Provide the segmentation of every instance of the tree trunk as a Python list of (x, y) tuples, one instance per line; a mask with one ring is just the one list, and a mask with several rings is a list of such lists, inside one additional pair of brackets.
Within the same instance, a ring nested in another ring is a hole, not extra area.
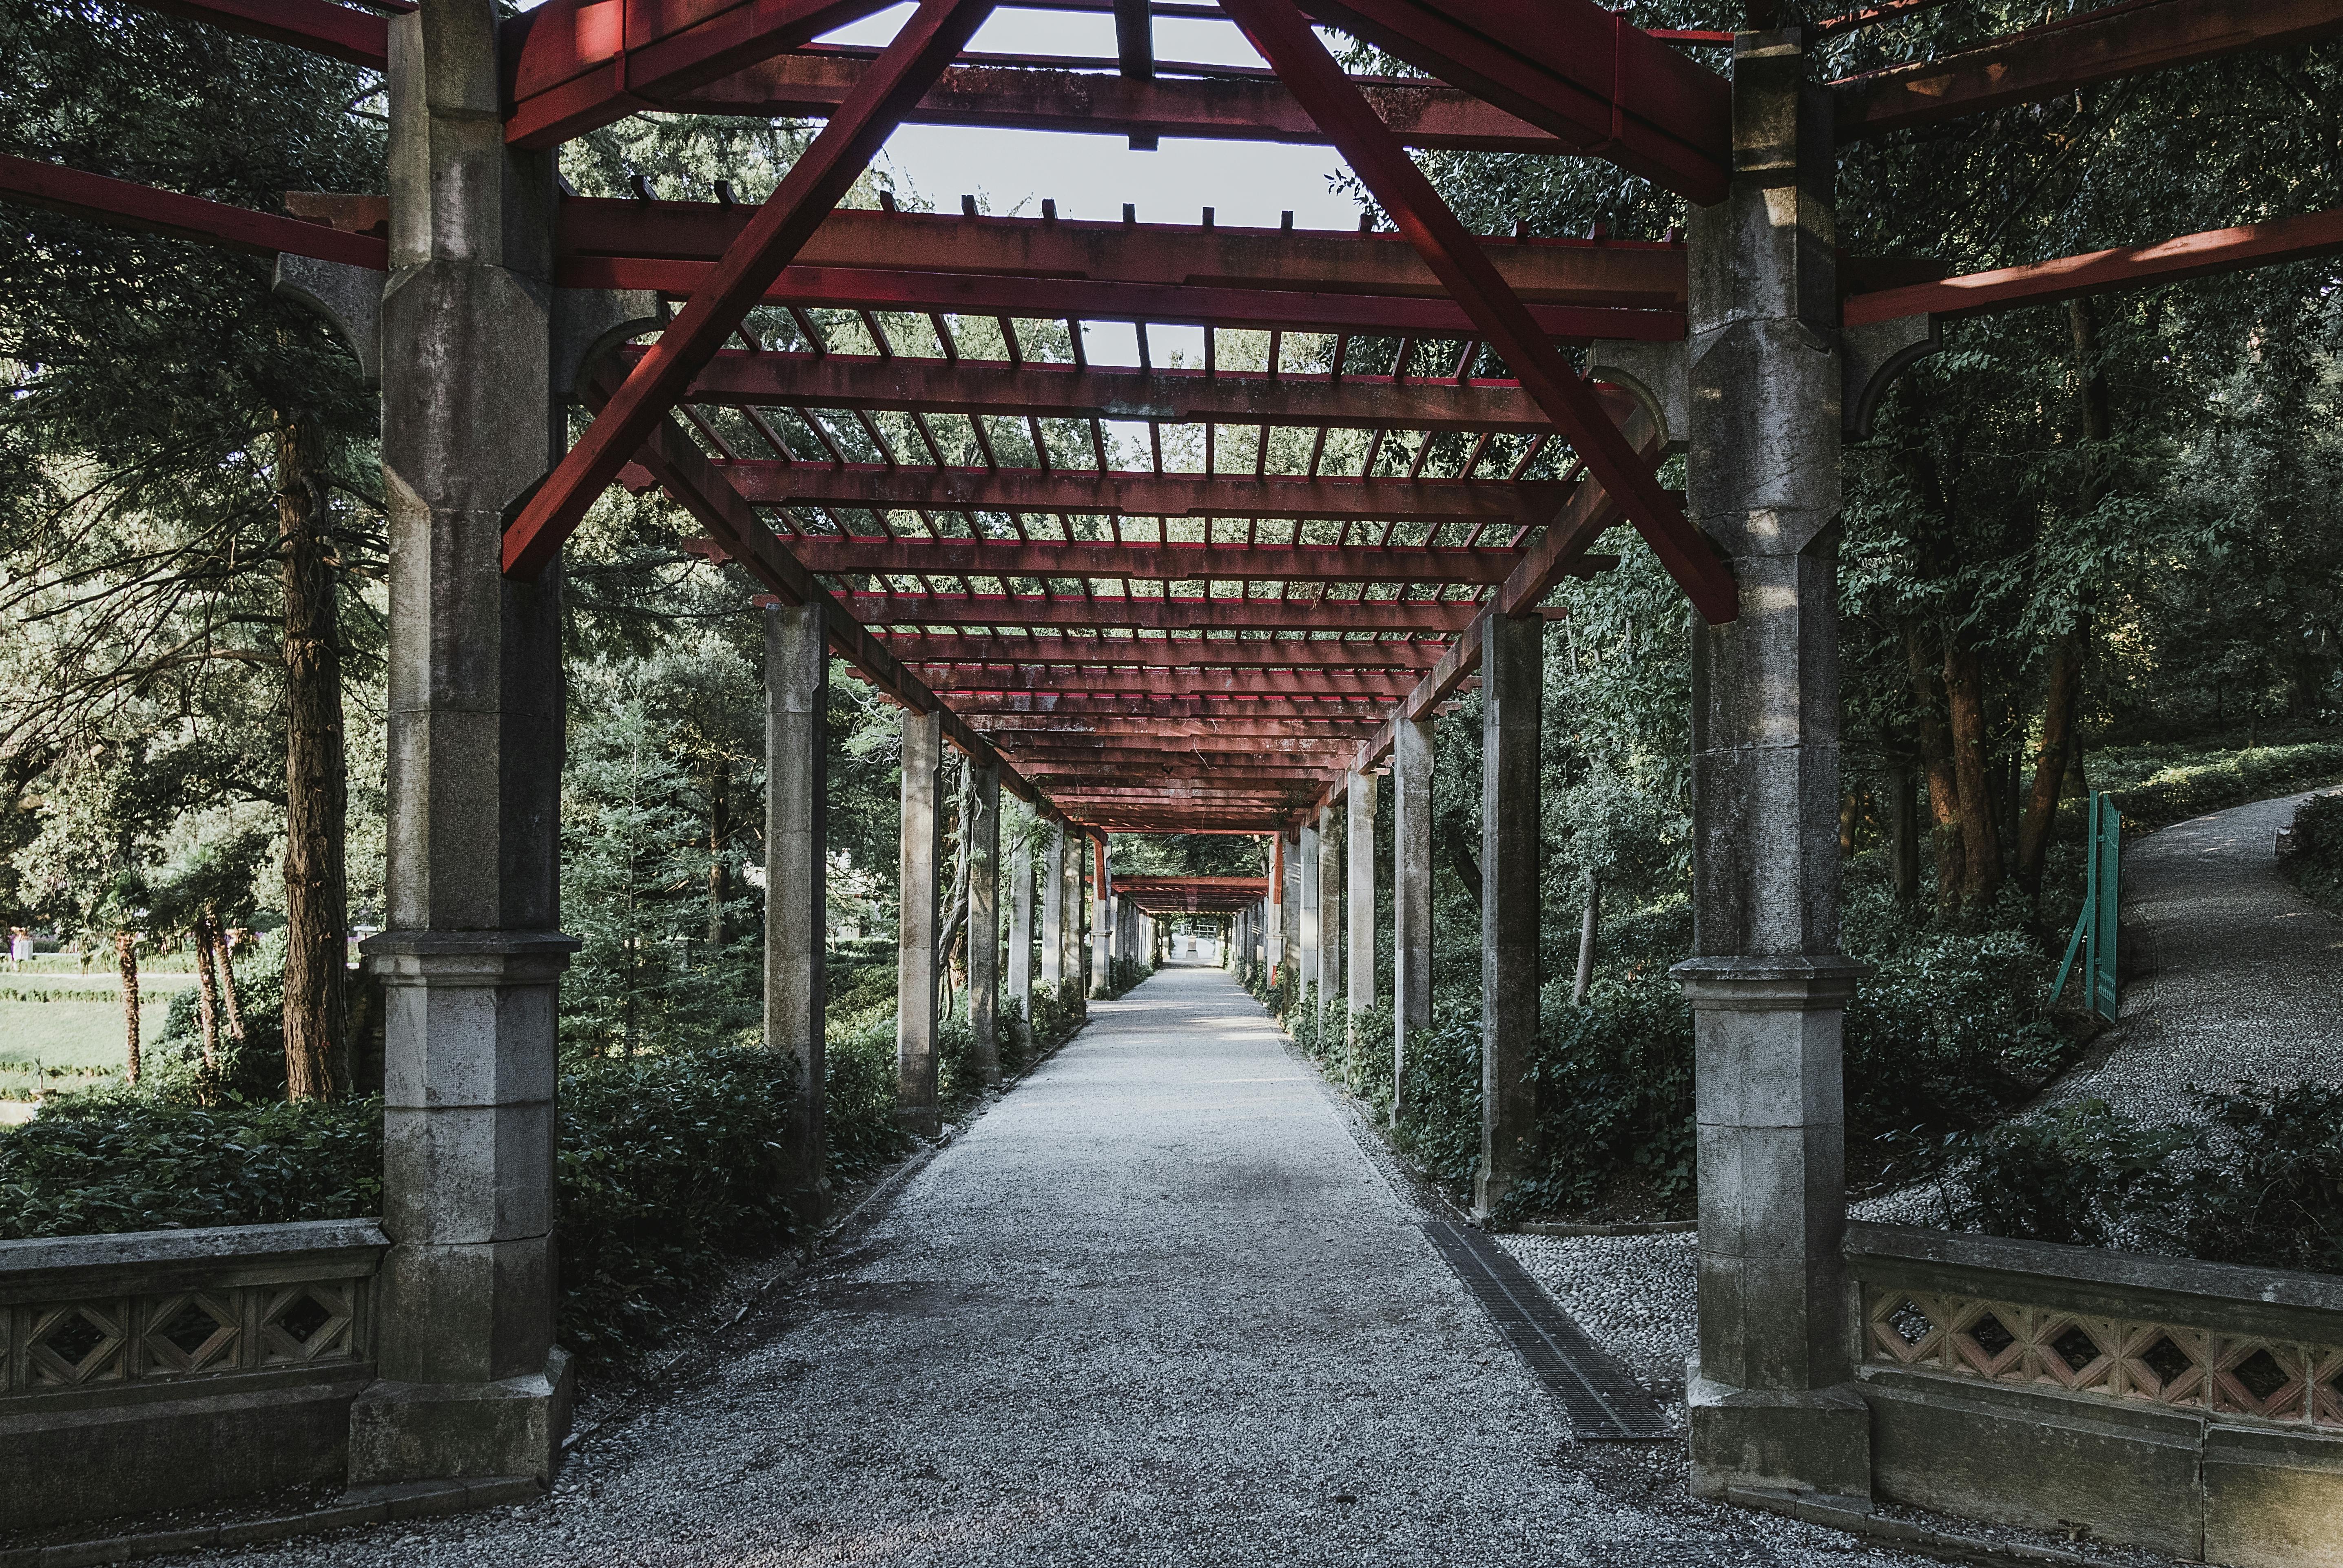
[(284, 598), (287, 703), (286, 901), (287, 941), (284, 984), (284, 1032), (289, 1099), (329, 1099), (347, 1086), (347, 923), (345, 863), (347, 789), (337, 598), (323, 488), (315, 480), (314, 428), (304, 420), (287, 417), (278, 425), (277, 477)]
[(1453, 820), (1445, 825), (1442, 832), (1442, 844), (1452, 870), (1463, 885), (1476, 910), (1481, 906), (1483, 889), (1483, 875), (1466, 833)]
[(240, 1045), (246, 1041), (247, 1036), (232, 966), (232, 946), (226, 930), (215, 911), (206, 910), (206, 920), (216, 949), (220, 985), (229, 1037)]
[(1918, 869), (1918, 809), (1916, 776), (1910, 759), (1899, 758), (1892, 765), (1889, 776), (1890, 802), (1891, 873), (1893, 895), (1897, 903), (1908, 905), (1916, 898)]
[(1599, 880), (1590, 875), (1587, 883), (1573, 998), (1573, 1007), (1584, 1007), (1587, 1000), (1599, 928)]
[(730, 771), (729, 760), (720, 758), (712, 765), (709, 789), (710, 816), (709, 846), (708, 940), (719, 953), (731, 940), (727, 910), (731, 897), (730, 869), (724, 851), (731, 831), (729, 792)]
[(208, 918), (197, 916), (192, 934), (198, 986), (198, 1013), (203, 1070), (206, 1080), (214, 1076), (217, 1070), (218, 1020), (217, 985), (209, 935)]
[(1938, 906), (1949, 909), (1959, 900), (1963, 879), (1962, 819), (1950, 733), (1940, 709), (1941, 681), (1919, 625), (1907, 622), (1905, 628), (1906, 648), (1916, 698), (1920, 755), (1926, 775)]
[(2078, 628), (2055, 645), (2048, 672), (2040, 739), (2036, 751), (2034, 774), (2019, 841), (2017, 879), (2030, 898), (2039, 894), (2046, 859), (2073, 740), (2073, 722), (2080, 680), (2083, 637)]
[(1947, 636), (1945, 667), (1945, 682), (1962, 841), (1964, 875), (1960, 893), (1963, 904), (1988, 901), (1998, 890), (2003, 877), (1986, 761), (1982, 676), (1975, 649), (1956, 632)]
[(1839, 845), (1843, 858), (1852, 856), (1855, 849), (1855, 840), (1864, 802), (1863, 791), (1851, 789), (1843, 796), (1839, 825)]
[(139, 978), (136, 950), (136, 933), (125, 930), (116, 932), (116, 941), (126, 1020), (126, 1081), (134, 1086), (140, 1081), (142, 1069)]

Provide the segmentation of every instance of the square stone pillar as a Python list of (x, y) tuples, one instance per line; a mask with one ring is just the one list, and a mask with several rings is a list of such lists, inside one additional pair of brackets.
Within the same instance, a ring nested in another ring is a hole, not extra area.
[(462, 1476), (552, 1475), (568, 1423), (571, 1377), (556, 1333), (555, 1181), (558, 980), (577, 943), (558, 932), (558, 789), (565, 739), (558, 565), (532, 584), (506, 579), (499, 568), (504, 514), (555, 462), (568, 432), (552, 354), (551, 237), (556, 189), (550, 155), (510, 151), (501, 138), (496, 8), (486, 0), (440, 0), (389, 20), (389, 271), (381, 303), (383, 468), (389, 532), (387, 924), (366, 949), (386, 986), (383, 1226), (393, 1242), (380, 1274), (377, 1380), (359, 1394), (349, 1414), (349, 1478), (356, 1485)]
[(1345, 910), (1347, 920), (1347, 985), (1345, 994), (1346, 1039), (1355, 1077), (1357, 1058), (1363, 1043), (1358, 1039), (1355, 1021), (1360, 1014), (1372, 1010), (1375, 1003), (1376, 892), (1374, 830), (1377, 785), (1373, 774), (1353, 772), (1346, 778), (1347, 878)]
[(1063, 821), (1053, 822), (1040, 873), (1042, 910), (1040, 953), (1041, 984), (1055, 988), (1065, 979), (1064, 960), (1067, 949), (1065, 929), (1068, 908), (1065, 899), (1067, 838)]
[(824, 1216), (829, 1208), (824, 1119), (827, 891), (826, 826), (829, 669), (824, 605), (766, 608), (767, 778), (764, 1038), (767, 1048), (796, 1058), (796, 1103), (788, 1133), (789, 1181), (799, 1196), (795, 1208), (809, 1222)]
[(1428, 1028), (1432, 1022), (1433, 797), (1433, 722), (1401, 720), (1396, 726), (1393, 761), (1394, 878), (1394, 1038), (1393, 1124), (1409, 1110), (1405, 1086), (1407, 1037), (1411, 1030)]
[(936, 1045), (939, 1017), (939, 876), (942, 849), (942, 821), (939, 806), (941, 753), (941, 714), (905, 711), (901, 718), (901, 811), (899, 864), (898, 1120), (920, 1136), (934, 1137), (940, 1130)]
[(1092, 856), (1093, 860), (1091, 994), (1101, 999), (1108, 995), (1111, 988), (1112, 932), (1115, 917), (1111, 878), (1107, 862), (1107, 844), (1104, 836), (1093, 840)]
[(999, 890), (1000, 770), (997, 763), (979, 767), (972, 763), (975, 772), (971, 803), (970, 878), (969, 983), (973, 1064), (983, 1084), (995, 1087), (1001, 1081), (996, 1029), (1000, 946)]
[(1083, 917), (1086, 846), (1081, 834), (1066, 836), (1060, 865), (1061, 920), (1060, 957), (1061, 982), (1071, 988), (1070, 998), (1077, 1004), (1088, 994), (1084, 980)]
[(1320, 835), (1314, 820), (1301, 829), (1298, 838), (1297, 900), (1299, 914), (1296, 997), (1318, 984), (1322, 919), (1322, 902)]
[(1342, 833), (1336, 824), (1334, 809), (1331, 806), (1321, 810), (1318, 831), (1317, 882), (1319, 890), (1319, 931), (1315, 983), (1318, 1000), (1314, 1022), (1322, 1040), (1328, 1017), (1339, 1005), (1343, 938), (1342, 885)]
[(1493, 617), (1485, 634), (1483, 658), (1483, 1141), (1474, 1192), (1474, 1217), (1488, 1219), (1528, 1170), (1537, 1121), (1537, 1091), (1531, 1074), (1538, 1038), (1541, 961), (1540, 922), (1541, 737), (1544, 621), (1534, 615), (1524, 619)]
[(1011, 910), (1007, 970), (1009, 993), (1018, 1003), (1022, 1016), (1023, 1043), (1029, 1053), (1031, 1048), (1031, 1016), (1034, 960), (1035, 879), (1033, 853), (1030, 842), (1014, 847), (1008, 855), (1008, 872), (1011, 882)]
[(1262, 962), (1273, 974), (1282, 962), (1286, 937), (1287, 880), (1285, 844), (1287, 836), (1282, 829), (1271, 838), (1268, 891), (1263, 901), (1262, 940)]
[(1854, 1343), (1841, 1252), (1845, 1218), (1840, 1015), (1857, 971), (1839, 952), (1837, 529), (1841, 425), (1832, 128), (1827, 92), (1813, 83), (1798, 30), (1742, 35), (1734, 61), (1734, 176), (1726, 201), (1693, 214), (1689, 237), (1691, 433), (1688, 498), (1692, 518), (1730, 559), (1740, 586), (1738, 619), (1692, 631), (1695, 957), (1674, 970), (1694, 1011), (1700, 1202), (1699, 1352), (1689, 1371), (1689, 1432), (1694, 1491), (1715, 1496), (1732, 1487), (1799, 1488), (1858, 1496), (1869, 1493), (1868, 1413), (1852, 1385)]
[(1314, 856), (1305, 856), (1302, 834), (1298, 830), (1280, 836), (1282, 873), (1282, 903), (1278, 915), (1285, 964), (1295, 970), (1294, 984), (1297, 997), (1306, 971), (1306, 957), (1302, 943), (1303, 864), (1314, 862)]

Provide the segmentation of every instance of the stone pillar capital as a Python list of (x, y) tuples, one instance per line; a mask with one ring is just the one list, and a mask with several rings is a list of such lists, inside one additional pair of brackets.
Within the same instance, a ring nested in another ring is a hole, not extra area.
[(1702, 957), (1680, 962), (1669, 970), (1694, 1010), (1782, 1010), (1843, 1008), (1869, 967), (1842, 956), (1792, 955), (1778, 957)]

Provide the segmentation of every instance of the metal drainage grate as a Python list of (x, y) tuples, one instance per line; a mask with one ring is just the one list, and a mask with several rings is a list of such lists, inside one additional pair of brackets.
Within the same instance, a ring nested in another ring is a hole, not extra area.
[(1589, 1337), (1501, 1245), (1484, 1233), (1438, 1219), (1424, 1222), (1429, 1239), (1504, 1335), (1564, 1407), (1575, 1439), (1581, 1442), (1650, 1441), (1671, 1438), (1665, 1419), (1647, 1391)]

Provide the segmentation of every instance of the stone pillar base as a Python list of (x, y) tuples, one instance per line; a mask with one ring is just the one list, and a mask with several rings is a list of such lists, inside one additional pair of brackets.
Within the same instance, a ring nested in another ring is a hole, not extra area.
[(899, 1126), (921, 1138), (932, 1140), (940, 1136), (941, 1129), (941, 1120), (939, 1111), (899, 1108), (895, 1113)]
[(1852, 1384), (1803, 1391), (1755, 1391), (1740, 1389), (1703, 1378), (1698, 1357), (1688, 1358), (1686, 1392), (1692, 1490), (1698, 1496), (1720, 1498), (1729, 1490), (1805, 1491), (1861, 1500), (1871, 1496), (1870, 1411)]
[(575, 1377), (570, 1354), (556, 1346), (539, 1373), (485, 1382), (417, 1383), (377, 1381), (359, 1393), (349, 1412), (349, 1485), (357, 1486), (441, 1479), (525, 1476), (549, 1483), (556, 1470), (569, 1424)]

